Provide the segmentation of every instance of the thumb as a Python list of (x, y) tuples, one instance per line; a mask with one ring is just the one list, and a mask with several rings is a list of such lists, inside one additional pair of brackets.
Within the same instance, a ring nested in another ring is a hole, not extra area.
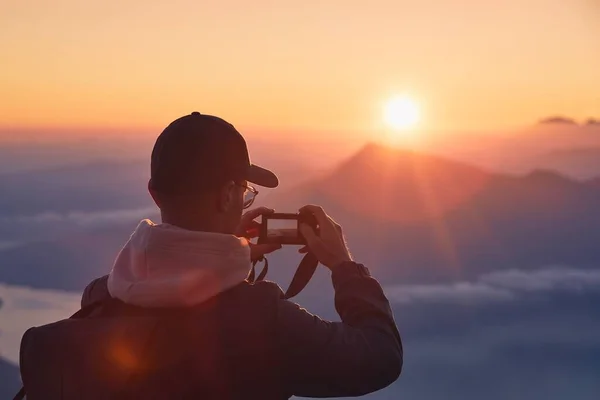
[(318, 239), (318, 237), (312, 227), (305, 223), (300, 223), (298, 228), (300, 232), (306, 241), (309, 246), (314, 246), (314, 245)]

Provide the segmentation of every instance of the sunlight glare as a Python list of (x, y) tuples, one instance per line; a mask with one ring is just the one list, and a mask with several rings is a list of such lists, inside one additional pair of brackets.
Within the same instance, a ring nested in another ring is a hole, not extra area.
[(384, 119), (387, 125), (394, 129), (401, 130), (415, 127), (419, 121), (420, 117), (420, 111), (417, 103), (410, 98), (405, 96), (399, 96), (389, 100), (385, 105), (384, 114)]

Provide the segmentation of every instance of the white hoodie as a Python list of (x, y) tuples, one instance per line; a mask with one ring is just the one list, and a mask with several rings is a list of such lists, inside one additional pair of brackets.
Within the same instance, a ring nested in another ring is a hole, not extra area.
[(242, 282), (247, 278), (250, 268), (250, 248), (247, 240), (233, 235), (192, 231), (187, 230), (168, 224), (156, 224), (147, 219), (141, 221), (119, 254), (108, 278), (108, 289), (111, 296), (133, 305), (152, 307), (181, 306), (190, 306), (198, 304)]

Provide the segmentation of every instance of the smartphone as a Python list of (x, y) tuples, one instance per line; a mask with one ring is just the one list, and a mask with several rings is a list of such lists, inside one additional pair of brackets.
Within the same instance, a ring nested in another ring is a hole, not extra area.
[(274, 214), (263, 215), (259, 234), (258, 243), (275, 243), (285, 245), (305, 245), (306, 243), (298, 228), (300, 222), (306, 223), (317, 229), (316, 219), (310, 214), (290, 213), (272, 213)]

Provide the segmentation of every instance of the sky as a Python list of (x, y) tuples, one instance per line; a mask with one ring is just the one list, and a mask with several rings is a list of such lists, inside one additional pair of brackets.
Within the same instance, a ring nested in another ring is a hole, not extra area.
[(46, 131), (97, 129), (148, 130), (166, 126), (171, 120), (194, 110), (222, 116), (240, 127), (283, 133), (295, 130), (366, 131), (381, 128), (386, 101), (397, 94), (406, 95), (419, 105), (421, 116), (420, 129), (498, 129), (527, 125), (544, 116), (559, 114), (581, 119), (600, 115), (600, 3), (596, 0), (440, 0), (304, 1), (228, 0), (212, 1), (176, 0), (157, 2), (131, 0), (1, 0), (0, 5), (0, 94), (0, 127)]

